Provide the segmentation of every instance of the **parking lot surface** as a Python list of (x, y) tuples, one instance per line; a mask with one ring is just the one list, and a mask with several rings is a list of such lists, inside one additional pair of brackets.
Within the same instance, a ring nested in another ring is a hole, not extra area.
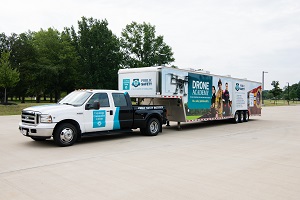
[(182, 130), (178, 131), (175, 123), (163, 128), (163, 132), (154, 137), (142, 136), (138, 132), (117, 134), (117, 135), (86, 138), (70, 147), (57, 147), (52, 140), (37, 142), (23, 136), (18, 130), (19, 116), (0, 116), (0, 200), (17, 199), (28, 200), (93, 199), (152, 200), (203, 199), (254, 200), (300, 199), (300, 106), (286, 106), (284, 107), (263, 107), (262, 117), (252, 117), (248, 123), (233, 124), (226, 121), (194, 123), (182, 124)]

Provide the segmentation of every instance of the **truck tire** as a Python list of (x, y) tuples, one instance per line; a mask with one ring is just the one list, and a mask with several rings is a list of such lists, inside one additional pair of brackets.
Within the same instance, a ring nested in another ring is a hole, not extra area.
[(147, 127), (145, 129), (141, 129), (144, 134), (150, 136), (155, 136), (159, 133), (161, 129), (161, 125), (160, 121), (156, 118), (150, 118), (147, 123)]
[(73, 125), (69, 123), (61, 123), (63, 124), (59, 124), (57, 128), (55, 128), (53, 135), (54, 142), (59, 146), (65, 147), (66, 146), (70, 146), (74, 144), (77, 139), (78, 132), (77, 128)]
[(248, 122), (249, 118), (249, 114), (248, 111), (244, 111), (244, 115), (243, 120), (244, 122)]

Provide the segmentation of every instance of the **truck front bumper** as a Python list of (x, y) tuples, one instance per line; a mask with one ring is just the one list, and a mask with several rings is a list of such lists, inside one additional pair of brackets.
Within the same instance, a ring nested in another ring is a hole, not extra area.
[(32, 137), (45, 137), (50, 138), (52, 135), (54, 128), (56, 124), (57, 123), (43, 124), (41, 123), (35, 126), (29, 125), (25, 125), (21, 123), (19, 123), (19, 129), (21, 133), (25, 136)]

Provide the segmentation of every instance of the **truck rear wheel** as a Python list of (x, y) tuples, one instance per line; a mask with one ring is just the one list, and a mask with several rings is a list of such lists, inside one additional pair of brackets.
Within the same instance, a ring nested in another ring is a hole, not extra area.
[(161, 128), (161, 124), (159, 120), (156, 118), (150, 118), (147, 123), (147, 127), (145, 129), (141, 129), (144, 134), (150, 136), (155, 136), (159, 133)]
[(53, 138), (55, 143), (60, 146), (64, 147), (66, 146), (70, 146), (74, 144), (77, 138), (78, 131), (75, 126), (69, 123), (65, 123), (58, 125), (58, 126), (54, 131)]

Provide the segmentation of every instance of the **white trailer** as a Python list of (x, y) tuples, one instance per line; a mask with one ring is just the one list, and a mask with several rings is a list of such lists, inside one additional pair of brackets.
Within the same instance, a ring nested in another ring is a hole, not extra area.
[(154, 67), (135, 68), (125, 69), (120, 69), (118, 73), (119, 89), (127, 91), (131, 97), (135, 97), (139, 105), (164, 105), (167, 109), (167, 115), (168, 121), (177, 121), (180, 128), (180, 122), (205, 121), (215, 120), (232, 119), (236, 122), (247, 122), (250, 116), (257, 115), (261, 115), (262, 86), (260, 82), (250, 81), (245, 79), (233, 78), (229, 76), (223, 76), (210, 74), (209, 72), (174, 68), (163, 66), (158, 66)]

